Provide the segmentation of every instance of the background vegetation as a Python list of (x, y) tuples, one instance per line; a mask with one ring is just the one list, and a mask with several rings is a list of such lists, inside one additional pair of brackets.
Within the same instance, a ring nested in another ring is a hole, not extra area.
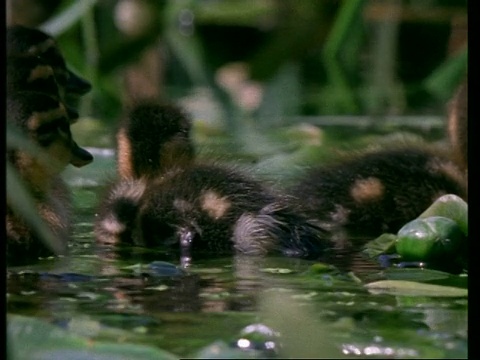
[(322, 116), (343, 115), (353, 122), (352, 115), (369, 115), (368, 121), (379, 123), (388, 116), (411, 115), (438, 115), (444, 113), (445, 103), (467, 70), (467, 0), (346, 0), (173, 0), (94, 0), (74, 1), (8, 0), (7, 5), (8, 22), (39, 27), (55, 36), (70, 65), (93, 83), (94, 90), (82, 103), (82, 115), (97, 119), (96, 126), (111, 125), (120, 116), (123, 105), (135, 98), (149, 96), (182, 101), (198, 121), (218, 126), (238, 141), (243, 142), (245, 128), (249, 122), (260, 128), (267, 129), (300, 122), (321, 123)]

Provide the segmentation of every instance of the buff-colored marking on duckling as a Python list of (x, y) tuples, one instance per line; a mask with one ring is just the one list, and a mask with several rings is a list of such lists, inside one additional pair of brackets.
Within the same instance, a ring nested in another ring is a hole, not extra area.
[(118, 174), (122, 177), (134, 177), (132, 166), (132, 151), (130, 142), (126, 133), (125, 129), (122, 128), (118, 131), (117, 136), (117, 154), (118, 170)]
[(33, 82), (39, 79), (46, 79), (54, 76), (54, 73), (52, 67), (47, 65), (39, 65), (34, 68), (30, 73), (29, 77), (26, 82)]
[(212, 190), (207, 190), (209, 191), (204, 192), (201, 198), (201, 208), (207, 212), (209, 216), (215, 219), (218, 219), (224, 216), (225, 214), (232, 205), (227, 196), (221, 197), (219, 194)]
[(385, 188), (381, 180), (375, 177), (368, 177), (368, 178), (356, 180), (352, 187), (351, 186), (350, 194), (355, 201), (359, 203), (377, 200), (383, 196)]
[(40, 127), (38, 126), (46, 124), (50, 121), (53, 121), (59, 118), (63, 117), (67, 118), (66, 110), (63, 104), (59, 104), (60, 106), (52, 110), (41, 112), (34, 112), (27, 121), (29, 131), (35, 131)]

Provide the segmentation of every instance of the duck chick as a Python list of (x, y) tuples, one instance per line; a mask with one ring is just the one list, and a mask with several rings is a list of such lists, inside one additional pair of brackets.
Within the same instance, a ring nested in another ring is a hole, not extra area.
[(191, 121), (185, 112), (173, 104), (160, 103), (154, 99), (143, 99), (137, 101), (125, 109), (125, 113), (116, 134), (117, 144), (117, 170), (119, 179), (110, 183), (99, 207), (99, 220), (95, 225), (95, 231), (100, 242), (107, 243), (125, 243), (132, 242), (132, 232), (140, 203), (148, 181), (160, 176), (170, 169), (185, 166), (194, 161), (194, 149), (192, 140), (190, 139)]
[(18, 56), (26, 56), (26, 55), (39, 57), (46, 64), (51, 66), (54, 71), (56, 79), (60, 88), (62, 99), (66, 100), (67, 95), (75, 97), (84, 95), (91, 90), (91, 84), (68, 69), (64, 58), (56, 43), (55, 39), (38, 29), (34, 29), (19, 25), (8, 26), (6, 39), (7, 43), (7, 57)]
[[(7, 97), (7, 121), (21, 130), (24, 134), (44, 151), (49, 159), (48, 163), (26, 151), (16, 148), (7, 148), (7, 159), (18, 172), (34, 200), (40, 215), (53, 232), (62, 242), (66, 243), (70, 229), (69, 216), (69, 199), (67, 186), (59, 176), (64, 167), (71, 164), (79, 168), (88, 164), (94, 159), (90, 153), (76, 144), (72, 137), (68, 115), (64, 105), (58, 100), (46, 94), (33, 92), (17, 92)], [(50, 250), (45, 247), (35, 232), (29, 227), (20, 214), (16, 213), (9, 205), (7, 199), (7, 258), (9, 262), (17, 262), (21, 260), (33, 259), (39, 256), (51, 255)]]
[(309, 170), (303, 177), (289, 192), (295, 196), (305, 200), (305, 206), (308, 215), (319, 220), (321, 224), (335, 234), (336, 245), (340, 248), (352, 245), (361, 245), (365, 242), (386, 232), (395, 233), (407, 222), (417, 217), (441, 195), (451, 193), (465, 198), (466, 194), (462, 173), (449, 158), (419, 146), (396, 146), (354, 155), (332, 164), (320, 166)]
[(141, 100), (127, 110), (126, 115), (121, 122), (117, 135), (117, 154), (118, 174), (123, 178), (155, 177), (160, 175), (169, 168), (183, 166), (192, 162), (194, 158), (194, 147), (190, 137), (191, 121), (181, 109), (172, 104), (161, 104), (153, 100)]
[(448, 124), (447, 128), (449, 140), (453, 150), (454, 159), (461, 169), (467, 173), (468, 171), (468, 78), (466, 78), (457, 89), (452, 99), (449, 104), (448, 115)]
[(279, 253), (294, 257), (317, 258), (327, 253), (328, 245), (323, 230), (303, 216), (292, 200), (275, 193), (261, 183), (233, 168), (212, 164), (193, 164), (187, 167), (171, 169), (163, 175), (152, 180), (140, 179), (119, 183), (112, 191), (105, 214), (98, 223), (97, 233), (101, 239), (107, 239), (111, 242), (129, 241), (147, 247), (157, 247), (190, 254), (223, 255), (237, 253), (252, 255), (264, 255), (268, 253)]
[(152, 103), (140, 103), (130, 110), (118, 133), (118, 159), (120, 180), (111, 186), (99, 209), (99, 217), (95, 225), (97, 240), (104, 243), (134, 243), (150, 247), (166, 247), (195, 253), (224, 254), (236, 252), (251, 254), (260, 254), (279, 251), (289, 256), (306, 257), (316, 257), (323, 253), (326, 245), (322, 237), (323, 231), (303, 216), (292, 200), (275, 193), (263, 184), (234, 168), (217, 164), (203, 164), (195, 161), (192, 141), (189, 137), (191, 122), (180, 109), (171, 105), (160, 105)]

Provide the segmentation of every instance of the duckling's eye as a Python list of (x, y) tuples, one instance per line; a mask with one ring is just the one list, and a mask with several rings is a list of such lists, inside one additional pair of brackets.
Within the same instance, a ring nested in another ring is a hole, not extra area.
[(44, 146), (48, 145), (54, 141), (57, 137), (59, 131), (69, 136), (70, 132), (70, 127), (67, 121), (63, 118), (56, 120), (40, 126), (36, 131), (37, 139), (40, 144)]
[(61, 86), (65, 86), (66, 85), (68, 80), (68, 76), (67, 72), (59, 69), (56, 69), (55, 72), (55, 78), (57, 83)]
[(63, 133), (69, 135), (70, 133), (70, 124), (68, 122), (64, 121), (62, 121), (62, 122), (58, 124), (58, 130)]
[(53, 142), (55, 140), (56, 136), (54, 132), (44, 129), (40, 129), (38, 130), (37, 131), (37, 140), (39, 144), (43, 146), (47, 146)]

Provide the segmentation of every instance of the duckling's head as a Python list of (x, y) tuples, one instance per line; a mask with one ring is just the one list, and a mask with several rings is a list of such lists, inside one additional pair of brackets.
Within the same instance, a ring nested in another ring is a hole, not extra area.
[(60, 51), (55, 40), (50, 36), (39, 30), (19, 25), (7, 27), (7, 56), (23, 56), (27, 55), (39, 57), (47, 64), (51, 66), (54, 71), (56, 79), (61, 90), (62, 98), (68, 95), (80, 96), (85, 94), (91, 90), (91, 84), (87, 81), (79, 77), (67, 68), (65, 60)]
[(184, 112), (172, 104), (160, 104), (154, 101), (145, 100), (135, 104), (127, 113), (120, 126), (117, 136), (117, 151), (118, 171), (121, 177), (137, 178), (142, 176), (147, 177), (154, 177), (160, 175), (170, 168), (186, 166), (192, 162), (194, 157), (194, 150), (190, 136), (191, 122)]
[[(22, 56), (13, 56), (7, 57), (7, 93), (12, 93), (22, 91), (29, 91), (45, 93), (62, 101), (61, 88), (57, 82), (53, 68), (44, 61), (41, 57), (28, 55)], [(65, 104), (68, 115), (72, 123), (79, 118), (78, 111), (72, 107)]]
[(41, 186), (58, 174), (69, 164), (79, 167), (89, 164), (93, 160), (93, 156), (86, 150), (78, 146), (72, 137), (70, 129), (70, 120), (65, 106), (57, 99), (44, 93), (30, 92), (16, 92), (7, 96), (7, 121), (21, 130), (24, 134), (44, 151), (49, 159), (48, 163), (43, 159), (33, 155), (29, 152), (17, 149), (9, 149), (8, 158), (30, 184)]

